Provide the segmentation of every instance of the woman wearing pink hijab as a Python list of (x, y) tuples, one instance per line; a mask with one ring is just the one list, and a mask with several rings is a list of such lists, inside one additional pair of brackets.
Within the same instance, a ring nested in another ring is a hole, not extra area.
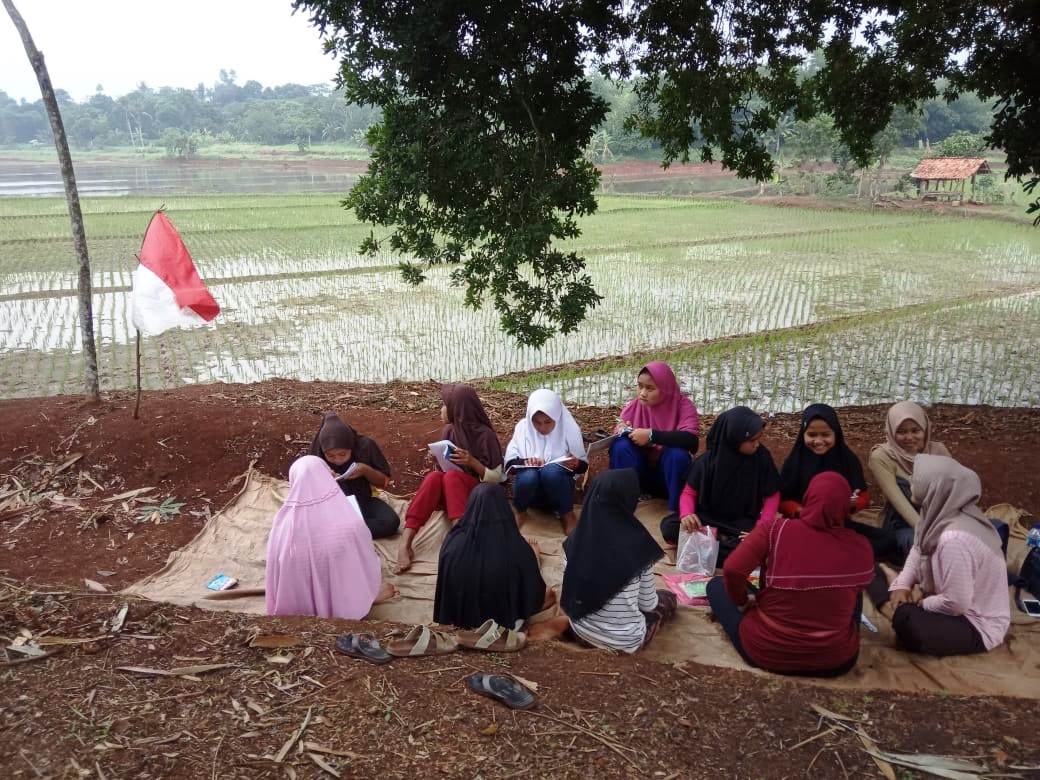
[(630, 432), (613, 442), (610, 452), (610, 469), (634, 468), (639, 475), (641, 488), (645, 493), (667, 498), (669, 509), (673, 512), (678, 510), (680, 496), (693, 454), (698, 450), (699, 414), (693, 402), (682, 393), (672, 370), (666, 362), (654, 361), (643, 367), (637, 376), (637, 396), (623, 408), (618, 429), (631, 428)]
[(381, 567), (370, 532), (361, 516), (348, 501), (333, 477), (330, 468), (320, 457), (307, 455), (294, 462), (289, 473), (289, 495), (274, 519), (268, 543), (266, 566), (266, 607), (268, 615), (305, 615), (329, 618), (359, 619), (367, 615), (373, 605), (394, 597), (396, 590), (390, 583), (381, 584)]

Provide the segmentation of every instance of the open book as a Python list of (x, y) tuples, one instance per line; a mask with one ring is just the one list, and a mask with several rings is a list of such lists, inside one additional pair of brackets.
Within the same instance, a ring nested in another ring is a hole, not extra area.
[(436, 460), (438, 466), (445, 472), (454, 471), (462, 471), (462, 468), (450, 460), (450, 456), (457, 448), (453, 443), (448, 440), (441, 440), (427, 445), (430, 452)]
[(337, 482), (340, 482), (354, 478), (358, 469), (358, 463), (354, 461), (343, 474), (336, 475), (334, 478)]
[[(572, 455), (566, 455), (542, 464), (539, 466), (529, 465), (521, 463), (510, 466), (507, 470), (507, 473), (511, 471), (532, 468), (539, 468), (553, 464), (560, 464), (571, 459)], [(568, 468), (565, 465), (564, 468)]]

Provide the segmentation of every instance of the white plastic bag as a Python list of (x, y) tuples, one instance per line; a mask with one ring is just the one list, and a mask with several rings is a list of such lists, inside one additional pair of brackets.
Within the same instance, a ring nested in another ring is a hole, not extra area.
[(719, 550), (716, 528), (706, 527), (700, 531), (692, 533), (680, 532), (676, 563), (677, 570), (683, 573), (696, 574), (713, 577)]

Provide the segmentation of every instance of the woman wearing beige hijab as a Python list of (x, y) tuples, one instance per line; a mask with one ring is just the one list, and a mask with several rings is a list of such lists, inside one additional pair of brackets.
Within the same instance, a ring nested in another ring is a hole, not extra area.
[[(893, 629), (903, 647), (911, 651), (941, 656), (981, 653), (1000, 646), (1011, 623), (1006, 568), (997, 531), (978, 506), (982, 486), (977, 474), (947, 456), (917, 455), (911, 480), (912, 494), (920, 505), (919, 520), (914, 529), (914, 544), (902, 571), (890, 586), (889, 606)], [(914, 585), (919, 585), (924, 597), (914, 601)]]
[(910, 498), (910, 480), (914, 470), (914, 458), (920, 454), (952, 456), (943, 443), (932, 441), (930, 421), (922, 407), (911, 401), (900, 401), (888, 409), (886, 424), (886, 441), (874, 447), (870, 455), (868, 466), (885, 499), (884, 528), (894, 534), (902, 556), (906, 556), (913, 544), (914, 530), (920, 519), (919, 512)]

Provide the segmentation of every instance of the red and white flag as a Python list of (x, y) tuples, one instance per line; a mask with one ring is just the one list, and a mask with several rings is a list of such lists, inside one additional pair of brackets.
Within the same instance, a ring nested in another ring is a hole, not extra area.
[(220, 313), (220, 307), (199, 276), (187, 247), (164, 212), (158, 211), (152, 217), (143, 240), (139, 257), (141, 263), (133, 273), (131, 321), (137, 329), (148, 335), (157, 335), (173, 327), (193, 327), (213, 320)]

